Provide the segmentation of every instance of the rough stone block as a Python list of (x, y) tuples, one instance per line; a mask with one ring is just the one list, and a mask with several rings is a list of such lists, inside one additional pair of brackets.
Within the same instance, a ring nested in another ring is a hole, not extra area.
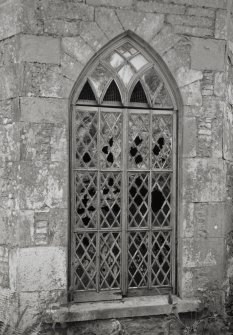
[(196, 118), (192, 117), (188, 118), (184, 118), (183, 137), (183, 144), (184, 142), (183, 149), (183, 153), (184, 157), (194, 157), (196, 156), (197, 138), (197, 129)]
[(210, 70), (223, 71), (224, 70), (225, 56), (225, 41), (216, 40), (210, 39), (192, 38), (191, 59), (191, 68), (198, 70), (203, 70), (205, 69)]
[(231, 161), (233, 161), (233, 135), (232, 131), (233, 125), (233, 111), (232, 106), (228, 105), (226, 105), (226, 107), (224, 111), (223, 126), (223, 155), (224, 159)]
[(187, 67), (179, 67), (181, 68), (177, 69), (175, 77), (177, 82), (178, 86), (181, 87), (188, 85), (203, 78), (203, 73), (200, 71), (193, 70)]
[(142, 21), (138, 26), (135, 32), (137, 34), (143, 39), (148, 42), (152, 40), (152, 39), (161, 29), (164, 23), (164, 15), (162, 14), (155, 14), (147, 13), (149, 14), (145, 14), (145, 16)]
[(27, 162), (22, 161), (19, 166), (17, 174), (17, 185), (18, 183), (16, 199), (18, 208), (25, 209), (39, 209), (47, 206), (53, 208), (67, 208), (67, 162), (54, 162), (49, 164), (47, 163), (38, 161), (34, 162), (27, 161)]
[(110, 9), (102, 8), (97, 8), (95, 12), (95, 20), (98, 25), (110, 40), (111, 39), (113, 38), (124, 31), (121, 24), (114, 10)]
[(184, 217), (183, 226), (181, 232), (182, 237), (187, 238), (223, 238), (225, 231), (225, 222), (228, 221), (228, 212), (227, 205), (222, 202), (217, 202), (213, 203), (184, 203)]
[(225, 95), (226, 89), (226, 76), (224, 72), (217, 72), (215, 73), (214, 82), (214, 94), (219, 97), (223, 97)]
[(201, 84), (199, 80), (188, 85), (181, 87), (181, 92), (183, 100), (184, 105), (186, 105), (201, 106), (202, 104)]
[(19, 55), (18, 49), (19, 51), (19, 36), (17, 35), (18, 36), (14, 36), (1, 41), (0, 42), (0, 67), (7, 66), (12, 66), (12, 64), (16, 64), (19, 60), (18, 53)]
[(68, 99), (44, 98), (37, 98), (33, 97), (31, 98), (20, 98), (21, 114), (20, 121), (30, 122), (43, 123), (41, 122), (50, 123), (63, 123), (67, 124), (68, 120)]
[(64, 20), (49, 18), (51, 19), (48, 19), (44, 20), (44, 31), (46, 35), (58, 36), (67, 37), (71, 36), (75, 36), (79, 35), (80, 31), (80, 22), (72, 21), (71, 22), (63, 19)]
[(143, 19), (145, 14), (141, 12), (138, 12), (130, 10), (117, 10), (117, 15), (121, 24), (125, 30), (128, 30), (135, 31), (140, 23), (141, 23)]
[(214, 35), (213, 29), (207, 28), (198, 27), (194, 27), (183, 25), (176, 25), (173, 27), (175, 33), (184, 35), (202, 37), (210, 37)]
[(225, 102), (222, 100), (218, 98), (214, 97), (203, 97), (203, 106), (201, 110), (200, 111), (200, 115), (202, 115), (204, 117), (214, 117), (217, 115), (222, 115), (225, 107)]
[(84, 65), (78, 61), (75, 60), (75, 59), (64, 52), (62, 53), (61, 62), (61, 71), (62, 75), (74, 81), (76, 81), (79, 75), (83, 69), (84, 67)]
[(227, 39), (227, 11), (225, 10), (217, 10), (216, 14), (215, 29), (215, 38), (223, 39)]
[(41, 124), (35, 123), (21, 123), (20, 138), (20, 160), (30, 161), (34, 160), (41, 161), (67, 161), (68, 157), (67, 156), (68, 138), (67, 140), (66, 126), (61, 124), (45, 123)]
[(0, 124), (7, 125), (5, 124), (10, 124), (14, 122), (18, 121), (19, 117), (19, 99), (15, 98), (17, 99), (11, 99), (0, 101)]
[[(190, 239), (183, 239), (182, 242), (183, 265), (185, 268), (206, 267), (215, 266), (219, 266), (223, 267), (224, 251), (224, 238), (200, 238), (194, 239), (188, 238)], [(210, 277), (207, 279), (210, 280)]]
[(173, 1), (177, 4), (183, 4), (190, 5), (195, 7), (197, 6), (204, 7), (217, 8), (221, 8), (225, 9), (227, 6), (227, 0), (175, 0)]
[(211, 18), (194, 16), (182, 15), (168, 15), (166, 19), (168, 23), (172, 24), (173, 25), (182, 25), (198, 27), (211, 28), (213, 24), (213, 20)]
[(103, 32), (98, 26), (95, 22), (90, 22), (92, 23), (86, 22), (82, 22), (80, 26), (80, 35), (84, 40), (85, 42), (91, 46), (91, 48), (97, 51), (108, 42), (108, 40)]
[(6, 2), (2, 4), (0, 4), (0, 40), (4, 39), (17, 34), (21, 32), (22, 28), (20, 24), (20, 18), (21, 2), (18, 0), (12, 0)]
[(0, 100), (8, 99), (10, 98), (14, 98), (18, 96), (18, 90), (19, 88), (17, 74), (17, 65), (13, 66), (14, 65), (9, 65), (4, 67), (0, 67)]
[(57, 246), (67, 246), (68, 240), (67, 241), (68, 223), (68, 210), (64, 208), (62, 209), (56, 209), (47, 208), (40, 210), (35, 211), (35, 221), (37, 232), (35, 230), (35, 234), (37, 234), (37, 239), (35, 238), (38, 242), (42, 242), (50, 245)]
[(156, 52), (160, 53), (161, 55), (168, 51), (171, 48), (179, 41), (183, 38), (182, 37), (174, 34), (171, 27), (169, 26), (165, 26), (165, 27), (161, 29), (161, 30), (154, 38), (150, 43), (150, 45), (154, 48)]
[(35, 96), (47, 97), (68, 98), (74, 84), (74, 81), (69, 79), (62, 74), (62, 70), (60, 66), (51, 64), (30, 63), (26, 63), (25, 66), (24, 77), (23, 75), (22, 84), (21, 95), (30, 97)]
[(7, 247), (3, 246), (0, 246), (0, 285), (2, 288), (6, 288), (9, 287), (9, 261), (8, 256), (9, 252)]
[(90, 58), (94, 55), (94, 50), (80, 37), (66, 37), (62, 39), (62, 50), (71, 57), (75, 60), (82, 63), (82, 64), (86, 64)]
[(47, 37), (45, 36), (25, 35), (20, 36), (20, 60), (23, 61), (32, 62), (45, 63), (60, 64), (60, 42), (58, 38)]
[(9, 272), (12, 279), (16, 276), (15, 281), (18, 285), (18, 288), (21, 292), (26, 291), (28, 292), (33, 291), (44, 291), (66, 289), (66, 249), (59, 247), (44, 247), (37, 248), (39, 247), (23, 248), (10, 251), (10, 265)]
[(41, 5), (42, 18), (44, 19), (48, 19), (50, 18), (55, 19), (74, 20), (93, 21), (94, 19), (94, 8), (82, 3), (71, 2), (51, 0), (42, 0)]
[(184, 199), (189, 202), (209, 202), (213, 201), (217, 202), (225, 201), (226, 197), (226, 165), (224, 161), (216, 159), (194, 158), (188, 158), (184, 160), (184, 177), (183, 181), (184, 189)]
[(7, 245), (10, 247), (19, 246), (23, 247), (32, 246), (34, 243), (34, 212), (30, 210), (24, 210), (0, 209), (0, 230), (1, 228), (0, 243)]
[(212, 155), (212, 119), (210, 118), (201, 118), (199, 119), (198, 120), (198, 144), (197, 153), (199, 157), (211, 157)]
[(20, 138), (20, 146), (21, 160), (26, 160), (24, 161), (30, 160), (47, 161), (51, 160), (51, 140), (54, 130), (54, 124), (50, 123), (38, 124), (34, 123), (30, 124), (26, 123), (21, 123)]
[(100, 6), (105, 6), (122, 7), (131, 7), (133, 4), (133, 0), (88, 0), (85, 2), (89, 5)]
[(66, 294), (65, 290), (56, 290), (52, 291), (20, 292), (19, 295), (19, 305), (18, 307), (20, 315), (22, 314), (25, 308), (27, 308), (25, 313), (22, 319), (20, 324), (22, 329), (25, 329), (36, 324), (38, 321), (38, 314), (43, 314), (49, 304), (53, 303), (55, 304), (64, 302), (66, 304), (65, 298), (66, 300)]
[(187, 15), (201, 16), (206, 17), (214, 18), (215, 16), (215, 10), (210, 8), (193, 7), (188, 7), (186, 10)]
[(16, 123), (11, 123), (13, 124), (0, 125), (0, 141), (1, 145), (0, 158), (0, 163), (7, 161), (17, 161), (20, 159), (19, 140), (19, 125)]
[(212, 157), (222, 158), (223, 156), (223, 119), (221, 113), (220, 115), (213, 119), (212, 120)]
[(181, 39), (175, 46), (167, 51), (163, 56), (163, 60), (165, 61), (169, 68), (171, 72), (175, 75), (176, 70), (180, 68), (181, 67), (190, 67), (190, 50), (191, 46), (189, 41), (185, 42)]
[(147, 1), (149, 2), (142, 1), (138, 1), (136, 5), (136, 8), (141, 11), (150, 12), (154, 12), (168, 14), (184, 14), (185, 12), (186, 7), (184, 6), (183, 6), (172, 4), (159, 3), (154, 1)]

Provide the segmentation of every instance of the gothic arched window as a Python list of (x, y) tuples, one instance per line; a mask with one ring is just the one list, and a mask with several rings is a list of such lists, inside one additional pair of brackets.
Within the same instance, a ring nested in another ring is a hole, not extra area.
[(75, 91), (72, 106), (71, 124), (72, 130), (71, 153), (72, 158), (71, 177), (71, 253), (70, 290), (75, 301), (85, 301), (117, 299), (123, 296), (157, 294), (173, 292), (175, 279), (175, 256), (176, 166), (176, 121), (177, 113), (174, 98), (168, 82), (158, 64), (151, 54), (133, 39), (126, 36), (116, 42), (101, 53), (84, 73)]

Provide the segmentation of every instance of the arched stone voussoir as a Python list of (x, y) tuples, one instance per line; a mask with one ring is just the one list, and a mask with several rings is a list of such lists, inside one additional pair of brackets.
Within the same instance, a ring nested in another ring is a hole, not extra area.
[(110, 40), (123, 32), (124, 30), (119, 20), (115, 10), (111, 9), (103, 8), (97, 8), (95, 12), (95, 20), (97, 24), (101, 29), (104, 33), (106, 37)]
[(83, 64), (86, 64), (91, 58), (94, 55), (95, 51), (86, 43), (84, 39), (79, 36), (77, 37), (66, 37), (62, 39), (61, 44), (62, 51), (66, 54), (67, 54), (72, 58), (77, 61)]

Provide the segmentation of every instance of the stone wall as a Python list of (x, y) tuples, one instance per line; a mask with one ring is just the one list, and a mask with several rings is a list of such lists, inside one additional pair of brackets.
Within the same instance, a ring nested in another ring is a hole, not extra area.
[[(0, 0), (0, 177), (1, 193), (0, 216), (0, 278), (1, 292), (14, 294), (21, 312), (28, 305), (28, 312), (24, 319), (25, 324), (35, 321), (36, 313), (52, 302), (59, 304), (66, 301), (67, 278), (68, 186), (68, 99), (74, 84), (85, 65), (97, 51), (114, 37), (130, 29), (143, 39), (161, 56), (178, 84), (183, 100), (184, 109), (181, 119), (183, 143), (178, 231), (178, 294), (183, 297), (194, 297), (213, 281), (220, 290), (226, 278), (232, 277), (232, 258), (228, 263), (228, 275), (224, 277), (226, 248), (225, 236), (231, 230), (233, 150), (232, 127), (232, 81), (233, 37), (229, 1), (225, 0), (76, 0)], [(230, 57), (227, 64), (226, 49)]]

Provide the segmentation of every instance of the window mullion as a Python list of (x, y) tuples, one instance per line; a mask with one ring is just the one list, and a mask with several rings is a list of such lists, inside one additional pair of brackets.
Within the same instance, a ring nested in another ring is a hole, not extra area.
[(123, 120), (122, 143), (122, 291), (123, 295), (126, 295), (127, 289), (127, 276), (128, 272), (127, 263), (127, 257), (128, 253), (127, 248), (127, 221), (128, 217), (127, 212), (128, 211), (127, 206), (128, 201), (127, 200), (127, 188), (128, 190), (127, 183), (128, 183), (127, 178), (127, 153), (128, 147), (127, 143), (128, 139), (127, 133), (128, 135), (128, 111), (124, 109), (123, 114)]
[(149, 193), (148, 197), (149, 205), (148, 203), (149, 213), (149, 230), (148, 235), (149, 233), (148, 240), (148, 284), (149, 290), (152, 286), (151, 281), (152, 283), (151, 276), (151, 269), (152, 249), (152, 223), (151, 216), (152, 218), (151, 211), (151, 196), (152, 192), (151, 188), (152, 182), (152, 174), (151, 170), (152, 164), (152, 159), (151, 155), (152, 149), (152, 113), (150, 110), (150, 115), (149, 134), (149, 166), (150, 170), (149, 175)]
[(98, 108), (98, 118), (97, 147), (97, 154), (98, 152), (97, 159), (98, 168), (97, 177), (97, 188), (98, 192), (97, 197), (97, 237), (96, 235), (97, 241), (97, 247), (96, 249), (97, 253), (96, 257), (97, 261), (97, 266), (96, 277), (97, 275), (96, 282), (97, 292), (101, 291), (100, 290), (100, 153), (100, 141), (101, 121), (101, 117), (100, 112), (101, 114), (100, 108)]

